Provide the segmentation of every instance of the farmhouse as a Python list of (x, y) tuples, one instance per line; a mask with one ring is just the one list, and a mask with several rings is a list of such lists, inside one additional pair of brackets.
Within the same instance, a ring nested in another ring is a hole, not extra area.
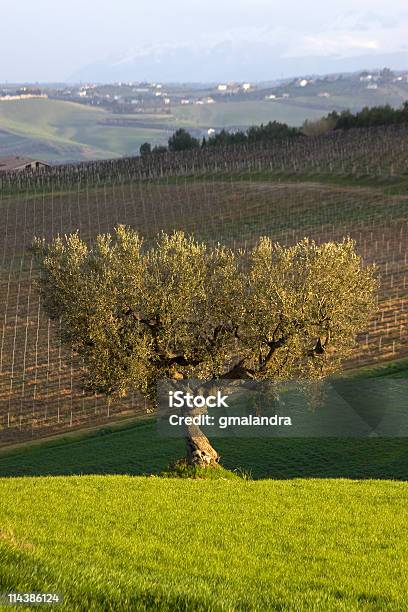
[(38, 160), (27, 158), (20, 157), (0, 157), (0, 172), (14, 172), (30, 170), (37, 170), (43, 168), (47, 168), (51, 166), (45, 162)]

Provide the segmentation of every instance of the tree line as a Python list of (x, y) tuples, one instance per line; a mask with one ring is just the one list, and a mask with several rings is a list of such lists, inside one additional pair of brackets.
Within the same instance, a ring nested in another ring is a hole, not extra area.
[(245, 130), (230, 131), (223, 129), (219, 132), (201, 140), (193, 136), (185, 128), (180, 128), (169, 138), (167, 147), (163, 145), (153, 146), (147, 142), (143, 143), (140, 148), (140, 153), (142, 157), (153, 154), (163, 154), (169, 152), (174, 152), (203, 149), (207, 147), (224, 147), (230, 145), (239, 145), (265, 143), (309, 136), (314, 136), (337, 130), (348, 130), (354, 128), (367, 128), (381, 126), (408, 124), (408, 100), (399, 108), (394, 108), (389, 104), (371, 107), (365, 107), (360, 111), (354, 113), (350, 110), (345, 110), (340, 112), (334, 111), (316, 121), (306, 120), (301, 128), (291, 127), (284, 123), (273, 121), (256, 126), (252, 126)]
[(275, 121), (271, 121), (264, 125), (252, 126), (245, 130), (240, 130), (231, 132), (223, 128), (221, 131), (201, 140), (193, 136), (186, 130), (182, 128), (178, 129), (168, 140), (168, 146), (161, 145), (152, 147), (150, 143), (146, 142), (141, 145), (140, 150), (140, 155), (144, 156), (152, 154), (160, 154), (168, 152), (174, 152), (198, 149), (209, 147), (223, 147), (229, 145), (264, 143), (303, 136), (299, 128), (290, 127), (286, 124)]
[(305, 121), (302, 128), (303, 133), (308, 136), (314, 136), (337, 130), (347, 130), (355, 128), (367, 128), (408, 124), (408, 102), (406, 102), (399, 108), (394, 108), (389, 104), (371, 107), (366, 106), (361, 110), (354, 113), (350, 110), (345, 110), (341, 112), (333, 111), (326, 116), (316, 121)]
[(363, 127), (371, 127), (389, 125), (399, 125), (404, 123), (408, 123), (408, 102), (406, 102), (399, 108), (395, 109), (388, 104), (383, 106), (365, 107), (359, 112), (353, 113), (349, 110), (338, 113), (334, 111), (328, 115), (328, 119), (334, 123), (333, 129), (347, 129)]

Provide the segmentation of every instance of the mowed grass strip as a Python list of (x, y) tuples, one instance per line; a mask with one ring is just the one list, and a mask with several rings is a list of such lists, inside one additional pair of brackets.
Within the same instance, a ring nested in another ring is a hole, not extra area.
[(408, 562), (408, 488), (404, 483), (371, 481), (319, 480), (268, 481), (218, 480), (168, 480), (155, 477), (102, 476), (64, 478), (4, 479), (0, 481), (0, 591), (60, 591), (65, 597), (64, 610), (186, 610), (406, 610)]

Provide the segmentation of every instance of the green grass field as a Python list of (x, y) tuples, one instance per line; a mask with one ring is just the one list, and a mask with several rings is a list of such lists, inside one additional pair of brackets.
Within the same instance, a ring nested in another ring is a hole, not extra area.
[[(70, 611), (135, 610), (195, 611), (270, 610), (397, 611), (406, 609), (408, 542), (408, 449), (405, 439), (335, 439), (317, 440), (217, 439), (217, 445), (224, 466), (236, 471), (236, 478), (215, 481), (159, 478), (157, 474), (185, 452), (181, 440), (159, 438), (153, 417), (148, 417), (99, 430), (73, 434), (2, 451), (0, 464), (0, 591), (57, 591), (66, 598), (59, 608)], [(407, 377), (408, 359), (351, 374), (355, 376)], [(252, 474), (252, 479), (240, 479), (239, 474)]]
[[(112, 158), (128, 154), (136, 154), (141, 144), (147, 140), (156, 143), (164, 143), (167, 139), (167, 131), (158, 129), (147, 129), (143, 127), (112, 127), (99, 123), (115, 116), (101, 109), (74, 103), (56, 100), (34, 99), (30, 100), (0, 102), (0, 155), (19, 153), (54, 161)], [(16, 137), (20, 141), (13, 146), (13, 141)], [(20, 142), (23, 138), (27, 142)]]
[(270, 481), (217, 480), (180, 480), (117, 476), (1, 480), (0, 485), (2, 503), (0, 510), (0, 591), (59, 591), (66, 601), (59, 609), (73, 611), (128, 610), (205, 611), (260, 610), (404, 610), (406, 605), (408, 542), (408, 492), (404, 483), (312, 480)]
[(324, 110), (312, 108), (306, 104), (302, 107), (292, 105), (290, 101), (275, 101), (257, 101), (229, 102), (214, 104), (177, 107), (173, 109), (174, 116), (185, 125), (196, 127), (217, 127), (240, 126), (256, 125), (274, 120), (286, 123), (293, 126), (300, 126), (307, 119), (317, 119), (326, 114)]

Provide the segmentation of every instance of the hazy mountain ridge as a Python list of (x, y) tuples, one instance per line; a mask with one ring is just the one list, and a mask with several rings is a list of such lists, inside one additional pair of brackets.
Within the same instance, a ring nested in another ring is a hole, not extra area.
[(147, 48), (115, 58), (108, 58), (85, 66), (68, 77), (70, 82), (86, 81), (109, 82), (132, 80), (139, 81), (192, 82), (247, 81), (258, 81), (309, 74), (348, 72), (387, 66), (394, 69), (406, 69), (408, 65), (408, 50), (390, 53), (369, 53), (361, 55), (342, 57), (334, 55), (322, 56), (282, 57), (282, 46), (271, 43), (259, 42), (241, 42), (226, 41), (210, 46), (192, 46), (185, 44)]

